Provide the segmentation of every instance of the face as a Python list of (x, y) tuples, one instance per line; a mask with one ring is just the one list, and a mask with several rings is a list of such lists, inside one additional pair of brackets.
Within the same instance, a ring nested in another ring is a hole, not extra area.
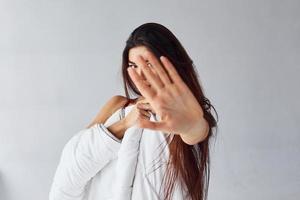
[[(130, 67), (134, 66), (135, 69), (137, 73), (141, 76), (145, 83), (151, 87), (150, 83), (147, 80), (146, 82), (146, 78), (143, 73), (139, 65), (138, 67), (136, 63), (137, 57), (138, 55), (142, 55), (141, 56), (145, 55), (146, 52), (149, 51), (145, 46), (136, 46), (138, 47), (134, 47), (129, 50), (128, 60), (129, 60), (128, 66)], [(147, 59), (146, 62), (147, 63), (148, 63)]]

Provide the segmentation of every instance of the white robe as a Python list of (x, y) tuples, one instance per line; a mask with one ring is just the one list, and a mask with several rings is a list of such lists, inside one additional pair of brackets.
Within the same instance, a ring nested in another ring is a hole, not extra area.
[[(123, 139), (119, 141), (107, 128), (108, 126), (119, 120), (129, 113), (134, 105), (128, 105), (125, 109), (121, 108), (114, 113), (110, 117), (104, 124), (96, 124), (89, 128), (86, 128), (80, 131), (69, 140), (63, 149), (59, 163), (55, 173), (49, 194), (49, 200), (149, 200), (158, 200), (163, 199), (163, 187), (160, 192), (160, 186), (163, 186), (162, 181), (168, 161), (169, 151), (166, 139), (168, 135), (161, 132), (148, 129), (143, 129), (136, 126), (131, 127), (125, 131)], [(179, 200), (185, 199), (186, 192), (180, 184), (176, 184), (172, 199)], [(151, 114), (150, 121), (159, 121)]]

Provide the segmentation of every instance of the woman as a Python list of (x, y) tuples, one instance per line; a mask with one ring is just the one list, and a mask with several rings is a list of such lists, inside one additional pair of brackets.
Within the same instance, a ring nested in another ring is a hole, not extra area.
[[(213, 134), (213, 128), (217, 128), (217, 122), (211, 112), (211, 107), (217, 113), (204, 94), (198, 80), (192, 61), (176, 37), (165, 27), (156, 23), (147, 23), (138, 27), (133, 31), (128, 39), (123, 53), (122, 72), (126, 97), (120, 96), (115, 96), (108, 101), (90, 125), (75, 135), (65, 146), (54, 178), (49, 196), (51, 200), (58, 199), (87, 200), (106, 199), (134, 199), (185, 199), (198, 200), (207, 199), (207, 193), (209, 182), (209, 140)], [(137, 98), (131, 100), (128, 89), (134, 92)]]

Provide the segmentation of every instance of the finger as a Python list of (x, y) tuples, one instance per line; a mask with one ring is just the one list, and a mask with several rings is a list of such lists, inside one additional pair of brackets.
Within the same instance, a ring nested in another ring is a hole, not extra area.
[(142, 80), (144, 84), (151, 87), (151, 84), (146, 80)]
[(151, 103), (139, 103), (138, 102), (137, 107), (145, 110), (149, 110), (153, 113), (155, 114), (156, 113), (150, 104)]
[(139, 127), (141, 128), (145, 128), (157, 131), (167, 132), (169, 131), (165, 130), (165, 122), (154, 122), (149, 120), (143, 119), (139, 119), (138, 124)]
[(140, 56), (137, 56), (136, 64), (141, 67), (141, 69), (146, 78), (146, 79), (157, 91), (161, 89), (160, 88), (164, 87), (164, 86), (158, 75), (154, 74), (150, 68), (146, 63), (143, 57), (139, 55)]
[(162, 67), (162, 63), (160, 63), (158, 59), (155, 57), (153, 53), (149, 51), (150, 52), (148, 52), (144, 55), (145, 59), (147, 59), (153, 67), (150, 69), (153, 69), (154, 67), (154, 69), (162, 81), (164, 85), (170, 84), (171, 82), (170, 78), (167, 73), (163, 66)]
[(161, 61), (165, 67), (169, 75), (170, 78), (171, 76), (171, 80), (176, 84), (180, 84), (179, 85), (184, 83), (177, 71), (173, 65), (169, 60), (167, 57), (163, 56), (161, 56), (160, 59)]
[(140, 108), (138, 108), (140, 113), (144, 116), (147, 117), (151, 117), (151, 114), (147, 111)]
[(146, 99), (141, 99), (136, 102), (138, 103), (147, 103), (149, 101)]
[(140, 75), (136, 72), (134, 68), (130, 67), (128, 67), (127, 70), (130, 77), (142, 95), (148, 99), (152, 99), (156, 93), (155, 93), (154, 89), (146, 85), (142, 80), (143, 80)]
[(143, 101), (147, 100), (146, 99), (145, 97), (141, 96), (135, 99), (137, 100), (135, 100), (137, 103)]

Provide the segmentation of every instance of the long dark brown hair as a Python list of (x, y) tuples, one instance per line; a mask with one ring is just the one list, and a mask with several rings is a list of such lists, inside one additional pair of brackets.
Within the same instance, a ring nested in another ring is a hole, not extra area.
[(131, 99), (129, 92), (129, 90), (140, 96), (141, 94), (132, 81), (127, 71), (129, 58), (128, 59), (130, 49), (137, 46), (144, 46), (150, 50), (158, 59), (162, 55), (166, 57), (170, 60), (185, 83), (192, 92), (203, 109), (204, 117), (207, 121), (209, 125), (209, 132), (206, 139), (194, 145), (185, 144), (179, 135), (175, 135), (168, 145), (170, 151), (169, 162), (164, 179), (165, 186), (164, 195), (164, 199), (168, 200), (172, 198), (176, 180), (180, 180), (180, 183), (186, 188), (189, 200), (203, 200), (207, 199), (210, 173), (210, 163), (209, 140), (213, 134), (217, 132), (217, 122), (212, 114), (211, 109), (212, 107), (218, 119), (218, 115), (214, 107), (204, 95), (202, 88), (200, 85), (196, 71), (193, 62), (182, 45), (172, 32), (162, 25), (157, 23), (145, 23), (136, 28), (130, 35), (126, 42), (122, 57), (122, 75), (126, 98)]

